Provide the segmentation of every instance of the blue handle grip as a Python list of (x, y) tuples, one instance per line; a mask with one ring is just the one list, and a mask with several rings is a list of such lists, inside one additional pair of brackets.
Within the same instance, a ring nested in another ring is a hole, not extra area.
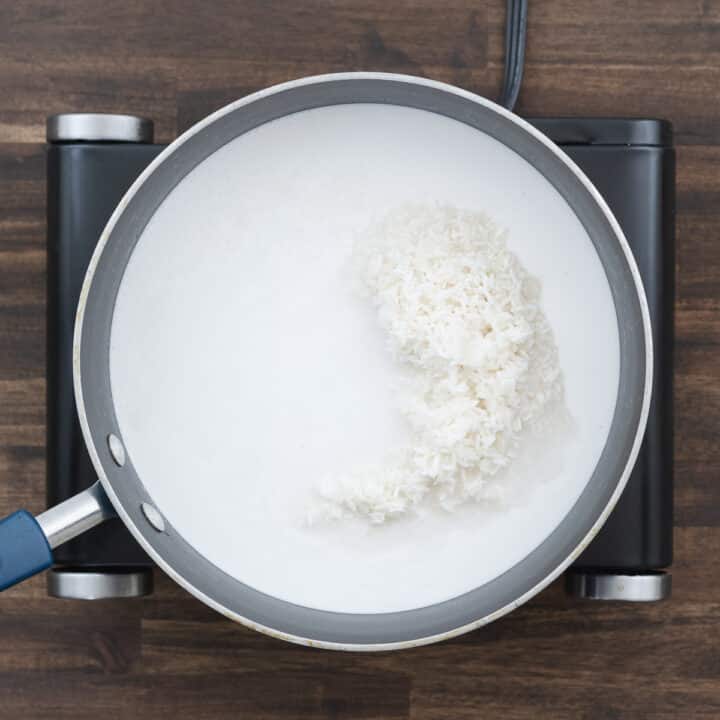
[(52, 552), (44, 533), (33, 515), (24, 510), (20, 510), (0, 521), (0, 592), (41, 571), (52, 565)]

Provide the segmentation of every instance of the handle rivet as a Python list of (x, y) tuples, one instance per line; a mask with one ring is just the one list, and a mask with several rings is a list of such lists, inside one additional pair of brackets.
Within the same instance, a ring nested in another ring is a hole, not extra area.
[(159, 511), (153, 506), (148, 503), (143, 502), (141, 505), (141, 509), (143, 514), (152, 527), (159, 532), (165, 532), (165, 523), (163, 518)]
[(111, 433), (107, 437), (107, 442), (110, 453), (115, 463), (120, 467), (124, 466), (126, 459), (126, 453), (123, 444), (117, 436)]

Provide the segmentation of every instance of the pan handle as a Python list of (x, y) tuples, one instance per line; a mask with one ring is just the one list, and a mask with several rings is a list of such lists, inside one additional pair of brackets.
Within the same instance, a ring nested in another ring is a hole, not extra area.
[(0, 521), (0, 592), (53, 565), (52, 548), (57, 547), (116, 514), (98, 481), (89, 488), (35, 517), (25, 510), (21, 510)]

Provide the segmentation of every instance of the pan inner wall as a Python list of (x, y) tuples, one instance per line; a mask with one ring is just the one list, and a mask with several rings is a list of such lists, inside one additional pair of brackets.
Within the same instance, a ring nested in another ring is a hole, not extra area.
[[(178, 183), (150, 219), (131, 257), (117, 298), (110, 351), (112, 387), (120, 433), (148, 493), (178, 533), (208, 560), (236, 580), (283, 600), (328, 612), (391, 613), (440, 603), (492, 581), (526, 558), (559, 525), (583, 491), (601, 455), (612, 420), (619, 379), (618, 331), (612, 295), (594, 245), (569, 205), (531, 165), (493, 138), (438, 114), (394, 106), (355, 103), (297, 113), (252, 130), (218, 150)], [(372, 530), (359, 525), (305, 528), (301, 510), (319, 476), (381, 455), (403, 439), (403, 424), (392, 409), (390, 388), (397, 377), (371, 313), (353, 295), (346, 275), (351, 244), (364, 228), (394, 206), (407, 202), (439, 201), (489, 213), (511, 232), (509, 244), (528, 270), (543, 281), (543, 305), (557, 337), (574, 435), (525, 470), (526, 501), (506, 511), (469, 509), (453, 516), (441, 513)]]

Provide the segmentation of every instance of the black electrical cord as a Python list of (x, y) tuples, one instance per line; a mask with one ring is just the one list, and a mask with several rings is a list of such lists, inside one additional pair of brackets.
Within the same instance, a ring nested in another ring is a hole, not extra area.
[(500, 99), (500, 103), (508, 109), (513, 110), (519, 94), (523, 73), (527, 25), (528, 0), (507, 0), (507, 9), (505, 43), (505, 68), (503, 86)]

